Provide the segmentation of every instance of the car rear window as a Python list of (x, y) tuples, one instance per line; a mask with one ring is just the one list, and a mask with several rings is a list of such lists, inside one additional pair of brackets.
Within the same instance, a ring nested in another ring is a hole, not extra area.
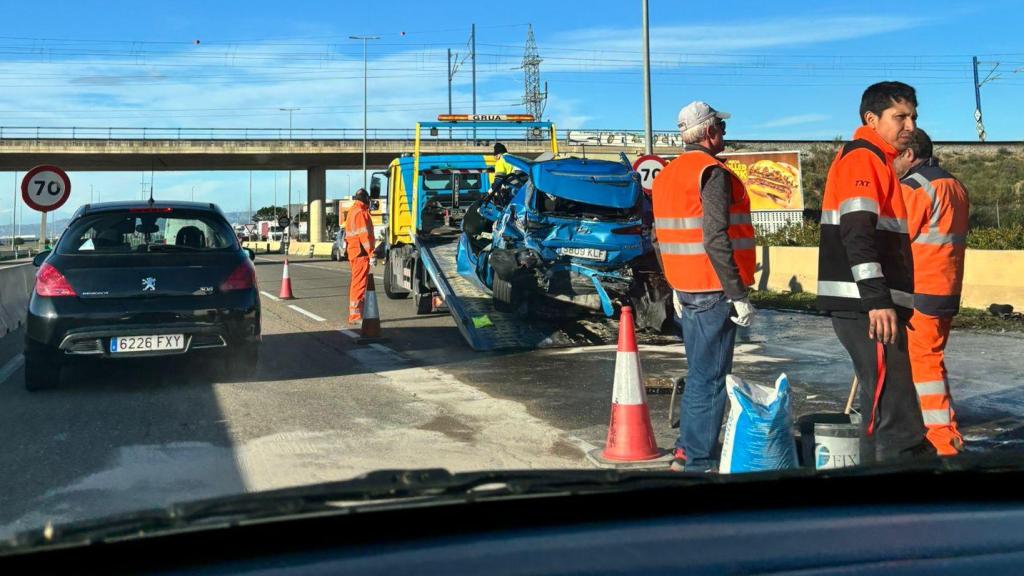
[(56, 250), (62, 254), (127, 254), (138, 253), (212, 251), (230, 249), (238, 244), (231, 227), (217, 215), (194, 211), (170, 211), (157, 212), (110, 212), (84, 216), (64, 234)]

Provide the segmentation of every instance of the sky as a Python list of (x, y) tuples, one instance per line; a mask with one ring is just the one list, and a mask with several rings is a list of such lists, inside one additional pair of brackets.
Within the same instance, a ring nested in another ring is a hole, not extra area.
[[(522, 0), (498, 7), (475, 2), (279, 0), (146, 2), (37, 0), (1, 2), (7, 25), (0, 35), (0, 126), (287, 128), (289, 107), (294, 128), (358, 128), (362, 126), (362, 44), (349, 35), (380, 36), (368, 43), (369, 127), (407, 128), (447, 110), (447, 49), (451, 49), (459, 66), (452, 81), (455, 112), (469, 112), (472, 97), (469, 27), (477, 25), (477, 96), (479, 113), (522, 112), (524, 74), (520, 66), (529, 24), (533, 26), (549, 94), (544, 116), (563, 129), (643, 129), (640, 1), (541, 2)], [(976, 140), (972, 56), (978, 56), (985, 125), (989, 140), (1024, 139), (1024, 44), (1018, 26), (1024, 19), (1024, 2), (1001, 0), (970, 3), (951, 1), (857, 2), (740, 1), (696, 4), (677, 0), (650, 0), (653, 126), (657, 130), (673, 130), (678, 108), (697, 98), (729, 113), (727, 139), (828, 139), (850, 135), (858, 123), (857, 110), (862, 89), (879, 80), (903, 80), (918, 88), (920, 123), (936, 140)], [(158, 197), (215, 201), (228, 211), (248, 210), (248, 172), (157, 172), (154, 185)], [(86, 201), (137, 198), (147, 173), (73, 173), (73, 198), (61, 211), (65, 217)], [(253, 173), (254, 207), (272, 204), (275, 177), (280, 204), (287, 173)], [(362, 181), (358, 172), (328, 171), (328, 198), (346, 197)], [(0, 172), (0, 230), (11, 221), (16, 174)], [(305, 199), (305, 174), (294, 173), (293, 200)]]

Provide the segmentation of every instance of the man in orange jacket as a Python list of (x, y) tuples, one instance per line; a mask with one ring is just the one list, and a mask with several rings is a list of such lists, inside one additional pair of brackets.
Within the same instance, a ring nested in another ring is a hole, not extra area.
[(370, 198), (365, 189), (360, 188), (354, 195), (354, 202), (347, 215), (345, 226), (345, 236), (347, 244), (347, 254), (350, 265), (351, 279), (350, 279), (348, 324), (361, 324), (364, 299), (367, 287), (368, 278), (375, 264), (374, 251), (374, 231), (369, 208)]
[(902, 192), (908, 213), (908, 230), (911, 242), (914, 270), (914, 312), (908, 324), (908, 346), (912, 374), (929, 440), (943, 456), (955, 455), (963, 449), (963, 439), (958, 430), (952, 405), (944, 358), (944, 352), (949, 336), (952, 317), (958, 312), (963, 277), (969, 210), (969, 201), (966, 189), (956, 178), (942, 168), (933, 156), (933, 143), (923, 130), (917, 129), (907, 149), (894, 162), (894, 169), (901, 177)]
[(863, 463), (923, 456), (935, 453), (925, 437), (925, 428), (911, 374), (907, 348), (906, 325), (913, 313), (914, 295), (913, 263), (907, 225), (907, 212), (892, 161), (909, 146), (916, 122), (917, 99), (914, 88), (901, 82), (881, 82), (868, 87), (862, 95), (860, 110), (861, 126), (841, 149), (830, 167), (823, 194), (818, 276), (818, 308), (831, 314), (834, 331), (850, 357), (861, 388), (862, 438), (861, 458)]

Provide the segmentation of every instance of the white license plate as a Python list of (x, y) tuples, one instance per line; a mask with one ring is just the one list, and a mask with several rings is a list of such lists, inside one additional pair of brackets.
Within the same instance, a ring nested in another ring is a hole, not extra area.
[(184, 334), (170, 334), (168, 335), (156, 335), (112, 337), (110, 341), (110, 353), (118, 353), (149, 352), (158, 351), (181, 350), (185, 347)]
[(562, 255), (573, 257), (602, 261), (606, 260), (607, 252), (604, 250), (588, 248), (561, 248), (558, 252)]

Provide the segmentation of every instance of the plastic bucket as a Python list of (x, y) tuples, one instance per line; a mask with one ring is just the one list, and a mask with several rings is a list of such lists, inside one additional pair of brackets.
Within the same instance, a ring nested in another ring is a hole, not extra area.
[(801, 437), (801, 453), (803, 465), (817, 469), (833, 469), (859, 465), (861, 461), (860, 456), (860, 418), (859, 414), (821, 413), (806, 415), (800, 418), (797, 423)]

